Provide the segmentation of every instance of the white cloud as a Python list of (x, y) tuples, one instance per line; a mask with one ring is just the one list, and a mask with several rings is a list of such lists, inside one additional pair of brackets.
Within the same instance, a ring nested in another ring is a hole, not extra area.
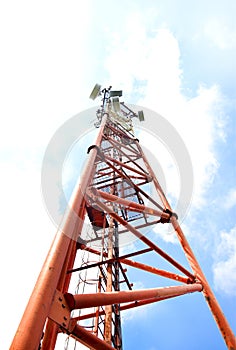
[[(166, 28), (161, 28), (151, 35), (146, 30), (144, 16), (135, 14), (133, 20), (131, 15), (132, 30), (127, 30), (125, 38), (116, 33), (116, 41), (110, 48), (111, 52), (106, 61), (106, 67), (110, 76), (110, 81), (115, 82), (116, 86), (128, 87), (128, 91), (137, 93), (136, 100), (138, 105), (143, 105), (158, 112), (168, 120), (174, 126), (181, 136), (189, 151), (194, 171), (194, 190), (193, 206), (198, 207), (206, 204), (205, 195), (207, 189), (210, 185), (219, 166), (214, 147), (216, 142), (225, 141), (224, 126), (226, 118), (223, 113), (224, 98), (219, 87), (215, 85), (210, 87), (199, 86), (195, 97), (188, 98), (182, 89), (182, 81), (181, 54), (178, 42), (174, 35)], [(172, 182), (172, 194), (177, 192), (178, 184), (171, 174)], [(150, 145), (150, 139), (143, 137), (141, 142), (146, 146)]]
[(219, 18), (213, 18), (208, 20), (204, 27), (204, 33), (209, 40), (218, 48), (224, 50), (228, 49), (232, 49), (236, 47), (236, 30), (235, 26), (230, 26), (227, 22)]
[(206, 203), (205, 193), (210, 186), (219, 166), (216, 153), (215, 152), (215, 144), (220, 141), (224, 141), (224, 125), (222, 117), (222, 110), (221, 104), (223, 99), (220, 90), (216, 85), (209, 88), (200, 87), (196, 97), (187, 101), (183, 111), (183, 123), (180, 124), (179, 129), (189, 151), (192, 161), (194, 170), (195, 192), (193, 203), (194, 206), (199, 207)]
[[(174, 37), (169, 30), (164, 28), (159, 30), (151, 36), (148, 36), (144, 24), (144, 17), (136, 14), (129, 19), (126, 28), (127, 30), (125, 38), (115, 32), (115, 39), (110, 46), (108, 55), (106, 59), (106, 68), (109, 74), (110, 81), (116, 86), (125, 87), (125, 94), (130, 93), (135, 87), (134, 85), (135, 81), (145, 81), (145, 89), (140, 91), (145, 93), (146, 98), (148, 98), (150, 91), (153, 96), (153, 88), (156, 93), (156, 97), (165, 104), (166, 101), (163, 101), (163, 91), (175, 91), (179, 88), (180, 84), (179, 74), (181, 70), (177, 66), (179, 55), (179, 51), (178, 44)], [(147, 104), (151, 109), (152, 100)], [(158, 79), (153, 81), (152, 76)]]
[(236, 189), (234, 188), (232, 188), (227, 194), (224, 201), (223, 202), (223, 207), (226, 209), (230, 209), (236, 205)]
[[(80, 4), (76, 1), (72, 1), (68, 4), (55, 1), (43, 1), (38, 4), (23, 0), (20, 5), (17, 1), (1, 4), (0, 18), (1, 46), (0, 85), (1, 103), (0, 107), (1, 123), (0, 135), (1, 161), (1, 205), (2, 251), (0, 257), (2, 267), (7, 266), (2, 272), (2, 278), (6, 287), (0, 295), (3, 300), (7, 298), (12, 299), (11, 305), (2, 304), (2, 313), (4, 321), (1, 326), (4, 335), (1, 340), (2, 348), (8, 349), (12, 339), (51, 243), (57, 228), (52, 224), (44, 208), (41, 192), (41, 161), (48, 142), (55, 131), (64, 121), (89, 105), (91, 69), (85, 72), (84, 68), (88, 63), (89, 59), (80, 52), (87, 52), (87, 36), (90, 11), (90, 1)], [(16, 301), (15, 296), (16, 292), (18, 296)]]
[(220, 239), (217, 249), (215, 258), (216, 260), (213, 267), (214, 278), (214, 282), (216, 289), (229, 295), (236, 295), (236, 273), (235, 275), (236, 267), (236, 225), (228, 232), (221, 232)]
[(157, 237), (161, 237), (164, 241), (169, 243), (176, 244), (178, 243), (178, 240), (175, 232), (172, 226), (170, 225), (166, 225), (158, 224), (160, 225), (156, 225), (153, 229), (154, 232), (156, 233)]
[[(0, 258), (0, 262), (2, 267), (1, 274), (2, 279), (6, 288), (2, 291), (1, 298), (6, 291), (8, 298), (12, 301), (10, 307), (3, 303), (2, 308), (2, 313), (4, 322), (0, 321), (1, 329), (5, 329), (2, 341), (3, 348), (8, 348), (12, 339), (34, 285), (51, 243), (56, 229), (50, 220), (45, 211), (42, 200), (40, 188), (40, 174), (38, 170), (38, 166), (33, 161), (20, 158), (20, 155), (17, 163), (2, 163), (1, 172), (1, 181), (0, 185), (1, 197), (0, 207), (1, 213), (2, 243), (3, 242)], [(12, 325), (8, 329), (5, 328), (6, 323)], [(16, 301), (15, 296), (16, 290), (18, 296)]]
[[(64, 5), (55, 1), (49, 3), (45, 1), (35, 6), (29, 1), (18, 3), (14, 0), (14, 5), (6, 2), (1, 12), (0, 29), (4, 35), (2, 43), (1, 67), (1, 115), (5, 117), (1, 128), (0, 141), (6, 160), (3, 164), (5, 168), (1, 172), (1, 206), (2, 219), (1, 226), (4, 238), (4, 250), (1, 256), (1, 266), (7, 266), (2, 275), (6, 287), (8, 299), (14, 301), (9, 305), (2, 305), (3, 334), (2, 347), (8, 348), (52, 239), (54, 235), (55, 229), (44, 210), (40, 192), (40, 160), (49, 139), (62, 122), (88, 106), (87, 98), (94, 83), (92, 75), (96, 75), (93, 69), (94, 52), (88, 55), (87, 48), (88, 30), (91, 7), (90, 1), (81, 5), (74, 1)], [(195, 203), (201, 203), (204, 199), (204, 189), (217, 168), (217, 163), (212, 145), (222, 129), (216, 127), (220, 110), (214, 110), (219, 107), (221, 93), (218, 87), (200, 88), (195, 98), (188, 100), (183, 94), (181, 88), (182, 75), (180, 61), (180, 50), (177, 40), (169, 30), (164, 28), (148, 34), (145, 27), (149, 17), (145, 20), (141, 13), (129, 16), (125, 24), (119, 20), (122, 35), (114, 33), (112, 45), (104, 42), (105, 49), (109, 50), (105, 64), (106, 73), (99, 67), (102, 76), (109, 74), (109, 83), (118, 88), (124, 88), (126, 97), (134, 91), (138, 93), (139, 102), (161, 113), (171, 121), (180, 132), (191, 152), (197, 179), (195, 185), (197, 195)], [(98, 62), (102, 62), (104, 52), (99, 52)], [(5, 327), (11, 323), (11, 329)], [(14, 298), (17, 290), (18, 299)]]
[(87, 52), (87, 45), (84, 33), (88, 31), (90, 7), (90, 2), (85, 2), (82, 6), (71, 0), (70, 5), (51, 1), (50, 4), (44, 0), (38, 5), (25, 0), (19, 5), (15, 0), (11, 5), (6, 3), (1, 6), (0, 23), (1, 41), (2, 49), (0, 71), (1, 78), (0, 85), (1, 102), (0, 109), (1, 116), (5, 119), (0, 131), (0, 143), (2, 147), (13, 147), (23, 145), (29, 148), (29, 145), (38, 146), (45, 148), (48, 141), (59, 125), (67, 119), (78, 112), (78, 110), (87, 106), (88, 96), (90, 92), (90, 86), (86, 83), (90, 77), (84, 75), (84, 68), (89, 62), (80, 51)]
[[(151, 305), (147, 305), (144, 307), (136, 307), (126, 310), (122, 311), (121, 315), (122, 319), (122, 323), (123, 325), (130, 321), (135, 320), (136, 323), (137, 321), (142, 319), (143, 320), (148, 317), (150, 311)], [(142, 281), (135, 281), (134, 283), (133, 290), (136, 290), (145, 289), (145, 287)]]

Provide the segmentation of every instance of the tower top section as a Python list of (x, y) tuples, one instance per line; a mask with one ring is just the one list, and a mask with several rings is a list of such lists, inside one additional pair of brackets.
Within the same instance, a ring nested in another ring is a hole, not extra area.
[(102, 104), (97, 111), (96, 115), (98, 120), (93, 125), (98, 128), (104, 115), (107, 115), (108, 119), (109, 119), (114, 123), (120, 126), (127, 131), (133, 133), (133, 127), (132, 118), (138, 118), (140, 122), (144, 121), (144, 115), (143, 111), (138, 111), (137, 113), (130, 109), (125, 103), (120, 101), (120, 97), (122, 96), (122, 90), (112, 90), (112, 85), (107, 88), (102, 88), (100, 84), (96, 84), (93, 89), (90, 95), (90, 99), (94, 100), (101, 95)]

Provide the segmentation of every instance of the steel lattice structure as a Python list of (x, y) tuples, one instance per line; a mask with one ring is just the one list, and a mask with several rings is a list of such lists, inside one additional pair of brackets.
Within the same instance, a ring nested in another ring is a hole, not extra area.
[[(110, 88), (102, 90), (100, 86), (96, 85), (90, 97), (94, 99), (102, 95), (102, 105), (97, 112), (97, 121), (94, 125), (99, 128), (96, 142), (88, 148), (88, 159), (78, 186), (75, 190), (71, 202), (71, 211), (66, 214), (63, 228), (59, 229), (54, 240), (11, 346), (11, 350), (42, 350), (54, 349), (59, 334), (64, 333), (91, 349), (123, 349), (121, 325), (121, 311), (198, 291), (203, 293), (228, 348), (236, 349), (235, 337), (180, 227), (177, 216), (173, 211), (133, 131), (132, 118), (145, 119), (142, 110), (136, 113), (118, 99), (122, 96), (122, 91), (114, 91)], [(164, 224), (172, 225), (189, 264), (189, 269), (186, 268), (163, 250), (145, 235), (144, 229), (150, 226)], [(173, 286), (139, 290), (134, 289), (128, 278), (125, 266), (130, 266), (175, 281)], [(132, 260), (135, 256), (148, 254), (146, 253), (158, 254), (174, 268), (175, 273)], [(143, 248), (126, 254), (120, 254), (120, 240), (129, 233), (143, 244)], [(75, 294), (69, 293), (71, 278), (75, 273), (80, 274), (80, 281), (95, 288), (95, 292), (87, 291), (79, 285)], [(90, 255), (90, 260), (78, 262), (77, 256), (83, 252)], [(88, 279), (87, 272), (97, 270), (95, 278)], [(151, 196), (148, 189), (151, 185), (157, 195)], [(87, 271), (83, 278), (83, 271)]]

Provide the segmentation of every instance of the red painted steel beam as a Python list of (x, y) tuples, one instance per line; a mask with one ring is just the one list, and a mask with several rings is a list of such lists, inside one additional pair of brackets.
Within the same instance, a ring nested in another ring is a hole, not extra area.
[(138, 290), (133, 291), (133, 290), (114, 292), (95, 293), (78, 295), (66, 294), (65, 295), (66, 300), (71, 310), (78, 309), (117, 304), (147, 299), (169, 297), (174, 297), (190, 293), (202, 291), (202, 286), (199, 282), (191, 285), (175, 286), (161, 288), (157, 288)]
[[(95, 188), (91, 189), (91, 190), (93, 194), (101, 196), (103, 199), (120, 204), (126, 206), (128, 210), (130, 210), (148, 214), (157, 216), (162, 217), (168, 220), (170, 218), (170, 214), (164, 213), (159, 210), (154, 209), (138, 203), (127, 200), (100, 190), (96, 190)], [(89, 196), (91, 191), (87, 191)]]
[(116, 350), (112, 346), (106, 343), (106, 342), (99, 338), (95, 335), (87, 330), (83, 327), (76, 324), (76, 325), (71, 334), (71, 336), (75, 338), (77, 340), (84, 345), (88, 347), (92, 350)]
[(127, 138), (131, 140), (134, 140), (134, 138), (129, 136), (129, 135), (120, 129), (114, 128), (110, 123), (107, 127), (111, 130), (116, 134), (120, 136), (121, 134), (121, 137), (125, 137), (127, 140)]
[(157, 253), (172, 264), (174, 266), (187, 276), (193, 281), (195, 280), (195, 276), (191, 273), (175, 260), (145, 236), (126, 221), (117, 214), (110, 208), (103, 203), (98, 200), (96, 200), (96, 204), (106, 212), (113, 217), (113, 218), (124, 226), (138, 238), (151, 248)]
[[(76, 254), (76, 241), (72, 240), (71, 240), (61, 273), (57, 287), (57, 290), (62, 291), (60, 292), (64, 293), (68, 290), (71, 277), (66, 274), (67, 270), (73, 267)], [(41, 350), (45, 350), (54, 349), (56, 344), (57, 337), (59, 330), (59, 325), (50, 319), (48, 319), (44, 331), (44, 335), (42, 341)], [(85, 211), (85, 204), (84, 206), (84, 213)]]
[(154, 303), (169, 299), (176, 297), (177, 296), (165, 296), (167, 297), (157, 298), (153, 298), (141, 300), (137, 301), (127, 304), (121, 306), (120, 309), (122, 311), (146, 305), (153, 303)]
[[(119, 152), (123, 155), (129, 159), (127, 160), (122, 161), (122, 165), (127, 165), (132, 162), (133, 166), (135, 165), (136, 168), (140, 169), (144, 177), (147, 177), (148, 175), (148, 173), (138, 164), (131, 158), (129, 158), (125, 153)], [(111, 168), (108, 166), (106, 166), (102, 168), (98, 170), (98, 174), (102, 174), (103, 172), (103, 176), (106, 175), (110, 174), (105, 172)], [(108, 148), (102, 148), (102, 149), (105, 154), (105, 152), (107, 153)], [(107, 155), (103, 155), (106, 157), (107, 157)], [(110, 158), (113, 159), (115, 158)]]
[[(159, 223), (160, 223), (160, 219), (159, 219), (157, 220), (156, 220), (139, 225), (135, 226), (134, 225), (135, 229), (137, 229), (144, 228), (150, 226), (155, 225)], [(120, 235), (127, 232), (129, 230), (124, 229), (122, 230), (120, 230), (119, 233)]]
[[(99, 251), (83, 244), (78, 244), (80, 249), (83, 250), (85, 250), (91, 253), (96, 255), (100, 255), (101, 253), (101, 251)], [(103, 254), (104, 257), (107, 257), (107, 253), (105, 251)], [(75, 271), (71, 271), (69, 272), (73, 272)]]
[[(131, 155), (126, 154), (123, 150), (119, 149), (119, 151), (122, 155), (128, 159), (129, 160), (124, 162), (125, 164), (129, 162), (133, 163), (137, 167), (143, 172), (147, 175), (149, 175), (147, 171), (137, 163), (136, 162), (134, 159), (132, 159)], [(136, 160), (140, 159), (140, 155), (138, 153), (138, 158)]]
[(38, 279), (30, 299), (16, 333), (10, 348), (12, 350), (35, 350), (38, 348), (42, 334), (44, 325), (50, 309), (53, 297), (57, 284), (66, 253), (71, 239), (64, 234), (65, 233), (59, 231), (56, 236)]
[(158, 181), (156, 176), (151, 167), (149, 164), (149, 163), (138, 141), (135, 141), (139, 151), (142, 157), (148, 171), (148, 172), (151, 176), (153, 180), (154, 185), (164, 206), (168, 209), (171, 210), (171, 208), (161, 187)]
[[(124, 305), (120, 305), (120, 311), (124, 311), (133, 308), (143, 306), (153, 303), (159, 302), (165, 300), (172, 298), (170, 297), (161, 297), (163, 298), (157, 297), (159, 298), (153, 298), (136, 301)], [(72, 318), (72, 321), (75, 322), (87, 319), (92, 318), (96, 316), (96, 312), (82, 315)], [(105, 310), (101, 310), (100, 312), (99, 310), (99, 316), (101, 316), (105, 314)], [(175, 297), (174, 295), (173, 298)]]
[(125, 168), (142, 176), (143, 177), (147, 178), (147, 174), (143, 172), (139, 171), (133, 167), (130, 166), (126, 164), (119, 161), (118, 160), (106, 155), (105, 154), (105, 159), (111, 161), (113, 163), (115, 163), (119, 165), (123, 168)]
[(118, 169), (114, 166), (113, 165), (113, 164), (108, 161), (107, 162), (107, 163), (109, 166), (111, 168), (118, 174), (123, 178), (129, 183), (131, 187), (135, 189), (143, 195), (160, 209), (163, 210), (163, 208), (151, 197), (144, 191), (138, 186), (140, 186), (146, 184), (146, 182), (141, 183), (138, 185), (135, 184), (125, 173)]
[(120, 261), (121, 263), (137, 268), (154, 274), (181, 282), (188, 284), (192, 282), (191, 281), (190, 279), (180, 275), (163, 270), (147, 265), (142, 263), (133, 261), (128, 259), (122, 259), (121, 257)]
[[(97, 154), (97, 149), (93, 148), (90, 153), (88, 160), (83, 172), (79, 185), (77, 185), (71, 200), (71, 208), (66, 217), (63, 228), (58, 231), (52, 245), (41, 271), (18, 328), (10, 348), (10, 350), (34, 350), (38, 349), (46, 320), (49, 314), (54, 294), (58, 284), (69, 247), (71, 239), (76, 239), (82, 228), (84, 222), (78, 218), (83, 215), (83, 209), (84, 195), (95, 170), (94, 165)], [(97, 138), (96, 145), (99, 146), (101, 142), (104, 128), (106, 123), (106, 118), (104, 118)], [(77, 213), (78, 217), (74, 214)]]
[(209, 285), (201, 268), (197, 261), (195, 256), (176, 218), (172, 217), (171, 221), (181, 245), (185, 253), (190, 265), (195, 273), (198, 280), (202, 283), (203, 287), (203, 293), (210, 309), (216, 322), (229, 350), (236, 350), (236, 339), (234, 334), (226, 318), (225, 317), (223, 312)]
[[(91, 268), (100, 266), (105, 264), (112, 263), (116, 261), (120, 261), (129, 257), (135, 256), (146, 253), (152, 251), (151, 247), (143, 250), (127, 254), (118, 258), (114, 258), (105, 260), (99, 261), (95, 263), (89, 264), (85, 266), (82, 266), (78, 268), (72, 269), (67, 271), (67, 275), (68, 274), (78, 271)], [(94, 255), (96, 251), (96, 254), (100, 256), (102, 252), (93, 250), (92, 249)], [(107, 253), (103, 252), (103, 257), (107, 257)]]
[[(203, 285), (203, 293), (210, 309), (216, 322), (229, 350), (236, 350), (236, 340), (235, 336), (216, 299), (207, 281), (203, 272), (200, 267), (194, 254), (178, 222), (174, 216), (172, 216), (171, 221), (181, 245), (185, 253), (187, 259), (192, 269), (197, 277)], [(172, 211), (171, 207), (159, 183), (140, 146), (137, 141), (137, 146), (142, 156), (146, 166), (149, 172), (153, 178), (154, 184), (159, 195), (162, 201), (163, 205), (171, 211)]]
[(107, 137), (107, 140), (116, 148), (120, 150), (121, 148), (125, 148), (126, 150), (139, 156), (140, 155), (138, 151), (133, 149), (132, 147), (132, 149), (126, 145), (120, 143), (114, 139), (112, 139), (109, 137)]
[[(194, 254), (178, 222), (174, 216), (172, 216), (171, 221), (181, 245), (185, 253), (187, 259), (193, 271), (197, 277), (201, 282), (203, 286), (203, 293), (210, 309), (216, 322), (229, 350), (236, 350), (236, 340), (235, 336), (216, 299), (207, 281), (203, 272), (200, 267)], [(171, 207), (159, 183), (140, 146), (137, 141), (137, 146), (142, 156), (146, 166), (149, 172), (153, 178), (154, 184), (159, 195), (162, 201), (163, 205), (171, 211), (172, 211)]]

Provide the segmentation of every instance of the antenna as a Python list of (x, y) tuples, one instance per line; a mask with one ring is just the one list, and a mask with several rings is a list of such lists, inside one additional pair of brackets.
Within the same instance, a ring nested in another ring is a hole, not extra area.
[(101, 93), (101, 85), (97, 84), (96, 84), (93, 89), (90, 95), (90, 99), (95, 100)]

